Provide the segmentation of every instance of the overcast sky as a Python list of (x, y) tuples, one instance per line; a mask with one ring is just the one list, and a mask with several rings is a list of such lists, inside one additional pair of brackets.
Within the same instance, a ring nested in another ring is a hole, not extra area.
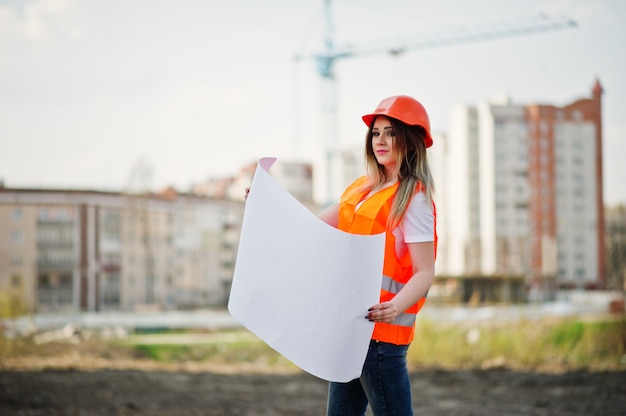
[[(244, 165), (264, 156), (290, 157), (323, 141), (320, 125), (320, 81), (313, 59), (293, 60), (294, 54), (308, 58), (322, 49), (323, 0), (169, 0), (0, 0), (0, 178), (9, 187), (28, 186), (86, 188), (121, 190), (128, 185), (133, 168), (140, 160), (152, 167), (153, 189), (173, 185), (182, 190), (207, 178), (234, 174)], [(397, 57), (384, 54), (338, 60), (336, 66), (339, 119), (337, 134), (343, 145), (360, 144), (365, 132), (359, 116), (372, 110), (383, 97), (398, 94), (414, 95), (427, 107), (435, 133), (446, 133), (449, 110), (457, 104), (476, 104), (504, 93), (520, 104), (540, 103), (561, 106), (589, 96), (597, 77), (603, 86), (605, 200), (607, 204), (626, 203), (626, 50), (626, 2), (619, 0), (428, 0), (336, 0), (333, 4), (336, 43), (364, 50), (389, 47), (400, 39), (409, 41), (427, 35), (443, 36), (478, 27), (495, 28), (543, 14), (553, 17), (565, 16), (578, 22), (577, 28), (426, 49), (412, 49)]]

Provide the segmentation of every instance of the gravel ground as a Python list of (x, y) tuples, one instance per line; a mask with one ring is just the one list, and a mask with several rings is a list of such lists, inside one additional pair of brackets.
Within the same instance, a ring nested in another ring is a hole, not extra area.
[[(94, 370), (51, 369), (45, 370), (0, 370), (0, 415), (83, 415), (87, 416), (112, 415), (176, 415), (180, 416), (193, 415), (324, 415), (327, 383), (305, 373), (296, 372), (281, 374), (205, 372), (201, 371), (164, 371), (157, 368), (145, 369), (100, 369)], [(576, 415), (626, 415), (626, 372), (574, 372), (558, 374), (530, 373), (505, 370), (459, 371), (428, 370), (412, 372), (413, 401), (416, 415), (444, 416), (497, 415), (543, 416)]]

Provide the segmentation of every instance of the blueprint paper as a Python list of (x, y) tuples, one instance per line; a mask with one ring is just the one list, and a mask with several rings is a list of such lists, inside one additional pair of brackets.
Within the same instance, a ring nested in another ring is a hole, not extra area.
[(285, 190), (267, 171), (276, 159), (264, 158), (259, 160), (246, 204), (228, 308), (232, 316), (270, 346), (302, 369), (317, 377), (330, 381), (346, 382), (360, 376), (373, 330), (374, 324), (366, 319), (367, 309), (379, 301), (384, 254), (385, 235), (362, 236), (346, 233), (326, 224)]

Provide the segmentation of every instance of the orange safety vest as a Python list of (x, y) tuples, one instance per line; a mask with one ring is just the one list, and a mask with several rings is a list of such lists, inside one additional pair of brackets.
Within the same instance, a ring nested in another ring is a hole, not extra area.
[[(413, 270), (410, 255), (407, 251), (399, 257), (396, 251), (396, 239), (391, 230), (387, 228), (387, 221), (392, 209), (393, 200), (398, 188), (398, 183), (376, 192), (367, 198), (357, 210), (356, 206), (365, 198), (369, 191), (359, 189), (367, 183), (367, 177), (361, 177), (348, 187), (340, 199), (338, 229), (354, 234), (371, 235), (386, 232), (385, 253), (380, 298), (380, 302), (389, 301), (400, 291), (413, 275)], [(425, 302), (425, 297), (399, 315), (392, 324), (379, 322), (375, 323), (372, 339), (399, 345), (408, 345), (413, 341), (416, 316)], [(433, 203), (433, 211), (436, 225), (436, 217), (435, 208)], [(435, 248), (437, 243), (437, 236), (435, 232)]]

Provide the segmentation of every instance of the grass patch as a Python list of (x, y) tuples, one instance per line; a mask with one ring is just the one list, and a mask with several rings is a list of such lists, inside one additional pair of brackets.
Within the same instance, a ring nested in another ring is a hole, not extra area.
[[(603, 370), (626, 371), (626, 318), (589, 321), (549, 318), (538, 321), (523, 321), (498, 325), (483, 324), (472, 326), (435, 323), (426, 319), (418, 319), (415, 338), (408, 352), (408, 360), (410, 368), (435, 368), (458, 369), (506, 367), (514, 369), (548, 371)], [(162, 363), (195, 363), (236, 364), (249, 363), (278, 368), (290, 368), (294, 365), (254, 335), (245, 330), (210, 332), (155, 331), (135, 333), (122, 340), (105, 340), (95, 335), (79, 334), (71, 340), (39, 344), (34, 343), (33, 337), (7, 339), (0, 336), (0, 364), (28, 360), (38, 357), (57, 358), (102, 358), (108, 360), (131, 360), (137, 358)]]
[(139, 356), (152, 359), (161, 363), (182, 362), (208, 362), (224, 364), (233, 364), (245, 362), (252, 363), (261, 363), (271, 365), (284, 365), (290, 362), (254, 335), (246, 331), (228, 331), (206, 334), (173, 333), (131, 336), (126, 344), (132, 347)]
[(583, 369), (598, 370), (626, 370), (626, 319), (604, 321), (550, 320), (539, 322), (522, 321), (514, 324), (466, 327), (447, 325), (437, 325), (427, 320), (421, 320), (417, 323), (415, 339), (409, 350), (408, 360), (413, 366), (455, 368), (479, 368), (503, 366), (533, 370), (548, 369), (573, 370)]
[[(413, 367), (448, 368), (482, 368), (505, 367), (529, 370), (626, 370), (626, 319), (599, 321), (558, 320), (522, 321), (505, 325), (485, 325), (470, 327), (455, 325), (437, 325), (431, 321), (423, 319), (417, 322), (415, 339), (409, 350), (408, 357), (409, 365)], [(286, 359), (248, 331), (238, 331), (213, 334), (204, 340), (181, 339), (175, 344), (161, 343), (157, 334), (148, 341), (139, 337), (128, 340), (140, 355), (161, 362), (178, 362), (189, 361), (225, 363), (260, 362), (272, 365), (289, 363)], [(167, 337), (176, 336), (169, 333)]]

